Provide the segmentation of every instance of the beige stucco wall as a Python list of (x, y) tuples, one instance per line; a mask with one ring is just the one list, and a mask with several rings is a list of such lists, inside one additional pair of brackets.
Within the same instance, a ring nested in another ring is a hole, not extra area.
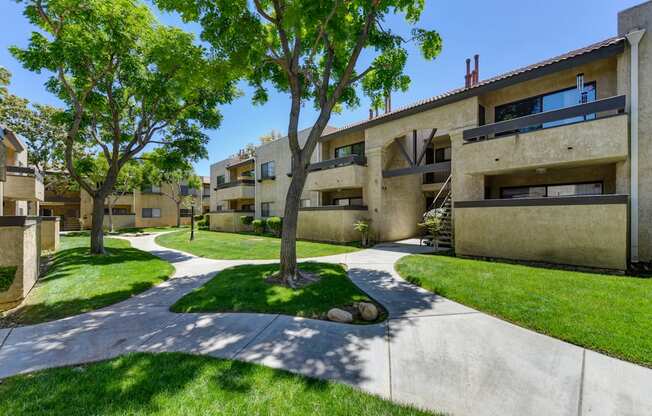
[(335, 150), (336, 148), (348, 145), (365, 141), (364, 131), (356, 131), (349, 133), (344, 134), (332, 140), (325, 141), (319, 145), (321, 147), (320, 151), (321, 161), (333, 159), (335, 158)]
[(458, 255), (489, 257), (564, 264), (613, 269), (627, 269), (627, 204), (609, 204), (604, 205), (529, 206), (503, 207), (455, 208), (455, 250)]
[(59, 249), (60, 238), (59, 234), (60, 230), (60, 218), (56, 217), (41, 217), (41, 221), (40, 225), (41, 229), (41, 251), (55, 251)]
[(496, 139), (465, 144), (457, 149), (456, 157), (463, 159), (463, 173), (468, 174), (492, 174), (510, 172), (522, 169), (533, 169), (541, 167), (567, 166), (610, 161), (622, 161), (628, 158), (628, 119), (626, 114), (611, 117), (502, 137)]
[(240, 184), (236, 186), (232, 186), (216, 190), (217, 200), (220, 201), (228, 201), (242, 199), (248, 199), (250, 200), (255, 198), (255, 184)]
[[(636, 29), (643, 29), (647, 31), (639, 45), (639, 176), (639, 259), (648, 262), (652, 261), (652, 3), (646, 2), (642, 4), (619, 13), (618, 18), (618, 32), (622, 35)], [(619, 80), (618, 87), (623, 93), (630, 94), (629, 72), (630, 50), (628, 45), (624, 58), (619, 63)]]
[(44, 201), (44, 186), (42, 180), (32, 175), (23, 175), (11, 173), (8, 173), (4, 189), (4, 197), (18, 200), (31, 201)]
[[(112, 217), (113, 226), (115, 230), (118, 230), (126, 228), (131, 228), (136, 226), (135, 215), (128, 214), (124, 215), (115, 215), (115, 213)], [(110, 218), (106, 213), (103, 219), (103, 224), (105, 228), (109, 228), (109, 224)]]
[[(290, 185), (291, 179), (287, 174), (291, 172), (291, 155), (287, 136), (280, 139), (267, 143), (263, 144), (256, 148), (256, 173), (257, 179), (259, 178), (262, 164), (271, 161), (275, 161), (275, 179), (268, 179), (260, 181), (256, 181), (255, 189), (256, 207), (256, 217), (261, 217), (261, 203), (267, 202), (271, 203), (270, 216), (283, 216), (284, 212), (286, 195)], [(305, 190), (301, 199), (310, 199), (313, 205), (318, 205), (318, 193)], [(302, 147), (304, 145), (309, 133), (309, 128), (299, 132), (299, 142)], [(316, 162), (320, 160), (320, 146), (317, 146), (312, 156), (311, 161)]]
[(332, 210), (300, 210), (299, 215), (297, 238), (308, 240), (335, 242), (349, 242), (361, 240), (360, 234), (353, 229), (353, 225), (357, 220), (368, 219), (370, 214), (365, 210), (351, 210), (336, 209)]
[[(404, 117), (365, 129), (367, 166), (367, 180), (364, 189), (365, 199), (372, 222), (371, 226), (380, 241), (396, 240), (411, 237), (418, 233), (417, 223), (421, 221), (422, 215), (426, 208), (425, 197), (422, 191), (422, 174), (415, 174), (391, 178), (382, 178), (382, 170), (402, 168), (408, 166), (398, 147), (394, 142), (394, 138), (400, 137), (408, 154), (412, 157), (414, 153), (412, 142), (412, 130), (418, 130), (417, 155), (421, 153), (425, 140), (433, 128), (437, 129), (437, 142), (448, 143), (449, 139), (452, 146), (452, 160), (456, 161), (456, 141), (461, 145), (461, 130), (477, 125), (477, 98), (473, 97), (444, 106)], [(459, 180), (460, 189), (464, 184)]]
[(36, 221), (28, 219), (28, 223), (24, 226), (6, 226), (0, 227), (0, 253), (4, 253), (0, 258), (0, 266), (12, 266), (16, 267), (16, 277), (14, 281), (7, 291), (0, 293), (0, 310), (4, 310), (9, 309), (19, 304), (29, 292), (38, 279), (39, 267), (40, 245), (40, 237), (39, 228)]
[(305, 189), (309, 191), (319, 191), (335, 189), (360, 188), (366, 185), (366, 166), (354, 165), (350, 165), (317, 171), (309, 173), (305, 186)]
[(250, 231), (251, 227), (243, 225), (239, 219), (243, 216), (254, 216), (253, 212), (249, 213), (243, 212), (212, 212), (208, 214), (210, 218), (209, 221), (209, 229), (213, 231), (230, 232), (237, 232)]

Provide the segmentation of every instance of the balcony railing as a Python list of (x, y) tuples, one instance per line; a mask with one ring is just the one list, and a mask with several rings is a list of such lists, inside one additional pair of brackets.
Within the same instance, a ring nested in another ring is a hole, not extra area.
[(228, 188), (240, 186), (254, 186), (255, 184), (255, 180), (251, 179), (241, 179), (239, 180), (233, 181), (225, 183), (218, 185), (213, 189), (215, 190), (226, 189)]
[(300, 208), (300, 211), (324, 211), (343, 210), (341, 211), (350, 210), (364, 211), (368, 210), (368, 207), (363, 205), (325, 205), (321, 206), (305, 207)]
[(444, 183), (450, 175), (451, 173), (450, 169), (446, 171), (425, 173), (423, 176), (423, 184), (431, 184)]
[(8, 175), (21, 176), (33, 176), (42, 183), (42, 175), (35, 168), (29, 167), (16, 166), (8, 165), (6, 168), (6, 172)]
[(343, 157), (319, 162), (308, 165), (308, 172), (330, 169), (345, 166), (353, 165), (357, 165), (364, 166), (366, 163), (366, 157), (362, 155), (353, 154), (348, 156)]
[[(510, 133), (521, 129), (542, 126), (547, 123), (566, 120), (578, 117), (594, 115), (601, 112), (612, 111), (624, 112), (626, 102), (626, 96), (621, 95), (586, 103), (555, 110), (548, 111), (508, 120), (486, 125), (466, 130), (463, 133), (463, 138), (465, 142), (474, 142), (481, 139), (484, 140), (495, 139), (502, 133)], [(557, 127), (557, 125), (550, 127)]]

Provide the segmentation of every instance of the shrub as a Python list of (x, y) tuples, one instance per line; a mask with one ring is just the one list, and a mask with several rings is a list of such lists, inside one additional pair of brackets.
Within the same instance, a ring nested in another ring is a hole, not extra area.
[(249, 226), (247, 225), (251, 225), (254, 220), (254, 217), (252, 216), (241, 216), (240, 218), (240, 222), (244, 225)]
[(196, 221), (195, 223), (198, 229), (202, 230), (206, 230), (209, 229), (209, 216), (207, 215), (200, 215), (202, 216), (197, 216), (195, 217)]
[(370, 220), (357, 220), (353, 225), (355, 231), (360, 232), (361, 234), (361, 243), (363, 247), (367, 247), (369, 243), (369, 229), (370, 225), (369, 224)]
[(265, 225), (266, 223), (265, 219), (256, 219), (251, 222), (255, 232), (258, 234), (263, 234), (265, 229)]
[(435, 241), (443, 227), (443, 219), (445, 214), (445, 210), (438, 208), (433, 210), (426, 212), (423, 217), (423, 222), (418, 224), (421, 227), (425, 228), (427, 232)]
[(271, 229), (274, 234), (274, 235), (279, 236), (281, 232), (282, 226), (282, 218), (278, 217), (279, 216), (275, 216), (267, 219), (267, 226)]

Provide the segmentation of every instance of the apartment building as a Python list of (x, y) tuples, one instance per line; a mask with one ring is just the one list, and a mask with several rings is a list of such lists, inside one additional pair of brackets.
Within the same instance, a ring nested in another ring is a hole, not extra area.
[(27, 147), (20, 137), (9, 129), (0, 125), (0, 162), (4, 167), (0, 179), (0, 216), (17, 216), (38, 215), (39, 205), (44, 200), (44, 191), (43, 178), (35, 168), (28, 166), (27, 154)]
[[(445, 211), (451, 227), (441, 243), (452, 245), (458, 255), (524, 260), (612, 269), (626, 269), (631, 262), (652, 262), (652, 32), (652, 2), (647, 2), (618, 14), (618, 34), (612, 38), (482, 81), (479, 76), (479, 56), (467, 61), (464, 86), (434, 97), (349, 125), (325, 132), (313, 157), (299, 216), (299, 238), (330, 241), (350, 241), (358, 238), (351, 228), (355, 219), (369, 219), (375, 241), (394, 241), (418, 235), (423, 213), (435, 207)], [(233, 210), (233, 224), (239, 217), (240, 199), (245, 200), (246, 211), (260, 217), (283, 214), (285, 193), (289, 184), (289, 154), (286, 138), (258, 146), (254, 160), (245, 162), (255, 166), (255, 181), (234, 182), (228, 171), (241, 161), (222, 161), (211, 168), (212, 193), (211, 212), (219, 205)], [(215, 175), (222, 176), (224, 183), (217, 185)]]
[[(109, 219), (109, 205), (107, 200), (105, 207), (104, 226), (108, 227), (111, 220), (115, 229), (138, 227), (150, 227), (175, 226), (177, 222), (177, 205), (168, 195), (173, 195), (173, 188), (171, 184), (164, 183), (159, 185), (145, 186), (133, 192), (128, 192), (111, 199), (112, 215)], [(55, 216), (61, 218), (61, 228), (65, 231), (71, 231), (83, 229), (90, 229), (92, 222), (92, 199), (87, 192), (59, 192), (48, 189), (45, 193), (45, 199), (41, 206), (41, 216)], [(196, 216), (209, 210), (209, 177), (202, 177), (203, 187), (202, 191), (190, 189), (186, 186), (181, 186), (181, 195), (192, 196)], [(180, 211), (182, 225), (189, 225), (192, 211), (192, 205), (184, 204)]]

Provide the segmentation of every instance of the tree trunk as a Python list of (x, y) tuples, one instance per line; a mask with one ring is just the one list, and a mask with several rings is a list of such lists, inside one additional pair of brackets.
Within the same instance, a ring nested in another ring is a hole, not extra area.
[(303, 167), (292, 171), (292, 179), (286, 198), (281, 237), (280, 268), (279, 274), (283, 282), (292, 287), (295, 287), (297, 282), (300, 278), (297, 265), (296, 246), (296, 236), (298, 225), (298, 214), (300, 206), (300, 200), (307, 176), (307, 171)]
[(103, 229), (104, 207), (105, 195), (96, 194), (93, 198), (92, 220), (91, 235), (91, 254), (105, 254), (103, 239)]
[(176, 214), (177, 212), (176, 221), (176, 227), (179, 228), (180, 228), (180, 208), (181, 202), (176, 202)]
[(112, 214), (113, 209), (113, 205), (111, 202), (111, 197), (108, 198), (109, 218), (109, 229), (112, 234), (114, 232), (113, 217), (112, 219), (113, 213)]

